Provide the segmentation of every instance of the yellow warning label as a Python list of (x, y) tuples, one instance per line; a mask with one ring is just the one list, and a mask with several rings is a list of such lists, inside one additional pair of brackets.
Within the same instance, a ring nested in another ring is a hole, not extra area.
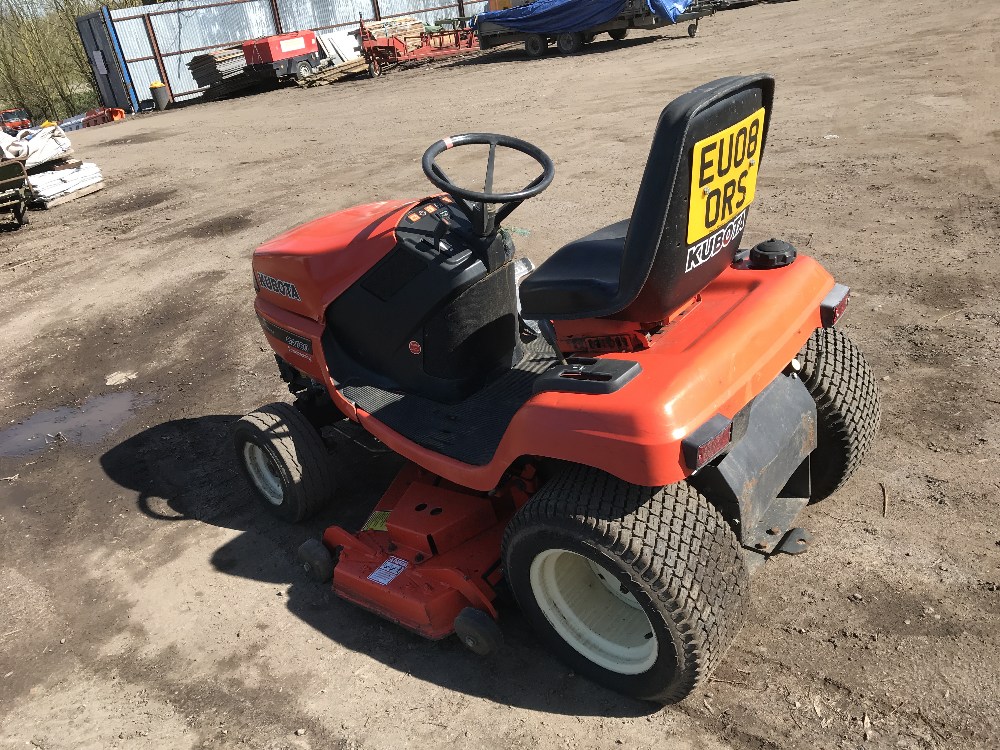
[(382, 511), (376, 510), (371, 515), (366, 522), (360, 531), (387, 531), (386, 523), (391, 511)]
[(687, 236), (687, 244), (691, 245), (726, 224), (750, 204), (754, 199), (761, 152), (765, 110), (761, 108), (751, 115), (730, 127), (697, 142), (692, 155), (692, 169)]

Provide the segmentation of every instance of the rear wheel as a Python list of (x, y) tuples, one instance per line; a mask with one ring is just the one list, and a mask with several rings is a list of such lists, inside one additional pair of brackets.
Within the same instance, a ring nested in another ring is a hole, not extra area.
[(320, 436), (306, 418), (294, 406), (284, 403), (272, 403), (239, 419), (233, 433), (239, 468), (251, 489), (251, 493), (261, 506), (274, 516), (290, 522), (298, 522), (313, 514), (329, 502), (336, 489), (329, 455)]
[(23, 226), (29, 224), (30, 220), (28, 216), (27, 206), (23, 203), (14, 208), (14, 219), (19, 226)]
[(312, 75), (312, 68), (309, 62), (305, 61), (300, 61), (296, 67), (296, 78), (301, 81), (306, 79)]
[(547, 40), (543, 36), (536, 34), (530, 34), (525, 38), (524, 45), (527, 56), (531, 58), (537, 58), (543, 56), (547, 50)]
[(579, 33), (562, 33), (557, 36), (557, 49), (564, 55), (570, 55), (578, 53), (582, 49), (583, 43), (583, 35)]
[(505, 534), (503, 556), (506, 578), (523, 612), (544, 641), (574, 670), (613, 690), (642, 699), (669, 703), (683, 699), (706, 680), (738, 631), (743, 618), (743, 600), (749, 590), (748, 575), (740, 546), (729, 525), (704, 497), (686, 483), (660, 488), (634, 486), (593, 468), (570, 465), (549, 481), (513, 519)]
[(628, 33), (628, 29), (624, 28), (619, 29), (614, 29), (609, 31), (608, 33), (611, 39), (618, 41), (625, 39)]
[(817, 502), (836, 492), (854, 473), (871, 448), (880, 422), (880, 398), (876, 380), (861, 352), (848, 337), (835, 328), (816, 329), (799, 355), (802, 377), (817, 406), (817, 446), (811, 456), (812, 488), (811, 502)]

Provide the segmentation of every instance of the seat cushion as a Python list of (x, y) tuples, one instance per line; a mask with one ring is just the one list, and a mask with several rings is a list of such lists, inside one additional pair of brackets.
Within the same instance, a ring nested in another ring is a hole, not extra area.
[(520, 284), (520, 295), (523, 317), (530, 319), (548, 318), (567, 319), (590, 317), (595, 311), (603, 310), (614, 300), (618, 287), (629, 220), (623, 220), (570, 243), (559, 249)]

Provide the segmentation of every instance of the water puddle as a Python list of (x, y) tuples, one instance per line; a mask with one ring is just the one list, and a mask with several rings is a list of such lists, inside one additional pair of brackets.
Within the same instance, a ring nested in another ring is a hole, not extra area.
[(140, 397), (128, 391), (90, 397), (80, 407), (61, 407), (37, 413), (19, 423), (0, 431), (0, 457), (24, 457), (40, 451), (51, 445), (67, 442), (97, 443), (126, 421), (140, 404)]

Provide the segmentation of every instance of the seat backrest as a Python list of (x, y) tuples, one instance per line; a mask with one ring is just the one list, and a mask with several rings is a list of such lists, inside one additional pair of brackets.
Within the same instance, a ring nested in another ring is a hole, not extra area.
[(660, 321), (695, 295), (730, 264), (739, 247), (764, 148), (773, 99), (774, 79), (767, 74), (723, 78), (699, 87), (673, 101), (661, 112), (629, 226), (614, 309), (604, 315), (643, 323)]

